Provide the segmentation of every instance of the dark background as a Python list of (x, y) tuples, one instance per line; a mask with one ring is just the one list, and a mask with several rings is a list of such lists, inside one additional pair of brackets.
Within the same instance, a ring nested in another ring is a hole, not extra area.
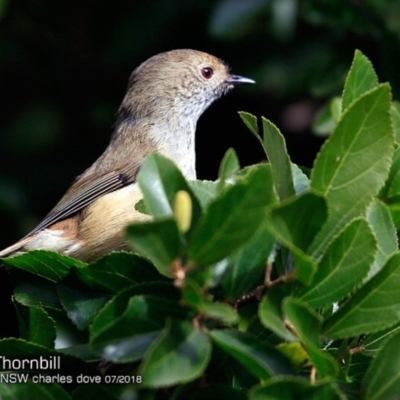
[(239, 88), (210, 107), (199, 121), (197, 132), (197, 165), (199, 179), (215, 179), (224, 153), (230, 147), (234, 147), (243, 166), (261, 161), (265, 158), (259, 144), (240, 120), (236, 112), (242, 110), (271, 119), (284, 133), (292, 161), (309, 168), (323, 140), (312, 133), (311, 125), (317, 112), (332, 96), (339, 96), (356, 47), (371, 59), (382, 81), (391, 81), (395, 98), (399, 98), (400, 80), (398, 71), (400, 27), (400, 1), (379, 0), (359, 1), (233, 0), (199, 1), (185, 0), (108, 1), (0, 0), (0, 249), (12, 243), (33, 228), (55, 204), (73, 180), (99, 156), (108, 144), (116, 111), (124, 94), (129, 75), (136, 66), (154, 54), (176, 48), (193, 48), (211, 53), (227, 61), (235, 73), (255, 79), (258, 85)]

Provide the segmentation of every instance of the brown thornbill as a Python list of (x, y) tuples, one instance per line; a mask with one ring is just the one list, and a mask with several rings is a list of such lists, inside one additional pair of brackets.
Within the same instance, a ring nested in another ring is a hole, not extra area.
[(126, 94), (118, 111), (116, 126), (109, 145), (95, 163), (78, 177), (58, 203), (35, 229), (18, 242), (0, 252), (0, 258), (35, 249), (54, 250), (88, 262), (113, 250), (128, 249), (124, 237), (124, 227), (131, 222), (148, 218), (134, 209), (135, 204), (142, 198), (136, 179), (136, 175), (146, 156), (152, 152), (157, 152), (173, 160), (188, 180), (196, 179), (195, 162), (195, 132), (197, 120), (210, 104), (237, 85), (255, 83), (251, 79), (231, 74), (226, 63), (216, 57), (200, 51), (183, 49), (170, 51), (153, 56), (135, 69), (130, 78)]

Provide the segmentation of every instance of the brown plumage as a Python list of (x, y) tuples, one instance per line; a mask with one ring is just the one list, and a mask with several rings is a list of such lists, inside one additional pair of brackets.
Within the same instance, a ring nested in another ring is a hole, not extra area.
[(230, 74), (227, 65), (218, 58), (202, 52), (187, 49), (171, 51), (159, 54), (149, 59), (136, 68), (130, 77), (127, 92), (118, 111), (116, 127), (108, 147), (94, 164), (78, 177), (63, 197), (38, 226), (23, 239), (0, 252), (0, 258), (35, 249), (54, 250), (87, 261), (93, 260), (110, 251), (127, 248), (123, 235), (124, 227), (131, 222), (146, 219), (146, 216), (136, 211), (134, 206), (142, 197), (136, 181), (136, 175), (146, 156), (153, 151), (173, 159), (187, 179), (196, 179), (194, 145), (195, 129), (198, 118), (211, 103), (238, 84), (255, 83), (252, 80)]

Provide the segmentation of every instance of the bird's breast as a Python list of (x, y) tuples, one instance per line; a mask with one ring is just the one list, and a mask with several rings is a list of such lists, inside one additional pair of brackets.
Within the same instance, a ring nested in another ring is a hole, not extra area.
[(168, 129), (155, 129), (153, 132), (153, 140), (156, 142), (157, 152), (172, 160), (182, 172), (186, 179), (191, 180), (196, 180), (196, 166), (195, 143), (195, 130), (196, 124), (191, 120), (189, 120), (178, 126), (170, 125)]

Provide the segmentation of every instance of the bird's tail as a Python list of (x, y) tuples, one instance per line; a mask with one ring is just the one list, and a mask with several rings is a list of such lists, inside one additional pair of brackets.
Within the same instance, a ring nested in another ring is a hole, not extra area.
[(30, 241), (31, 238), (27, 237), (8, 247), (0, 251), (0, 258), (3, 258), (17, 255), (22, 253), (25, 251), (24, 248), (25, 244)]

